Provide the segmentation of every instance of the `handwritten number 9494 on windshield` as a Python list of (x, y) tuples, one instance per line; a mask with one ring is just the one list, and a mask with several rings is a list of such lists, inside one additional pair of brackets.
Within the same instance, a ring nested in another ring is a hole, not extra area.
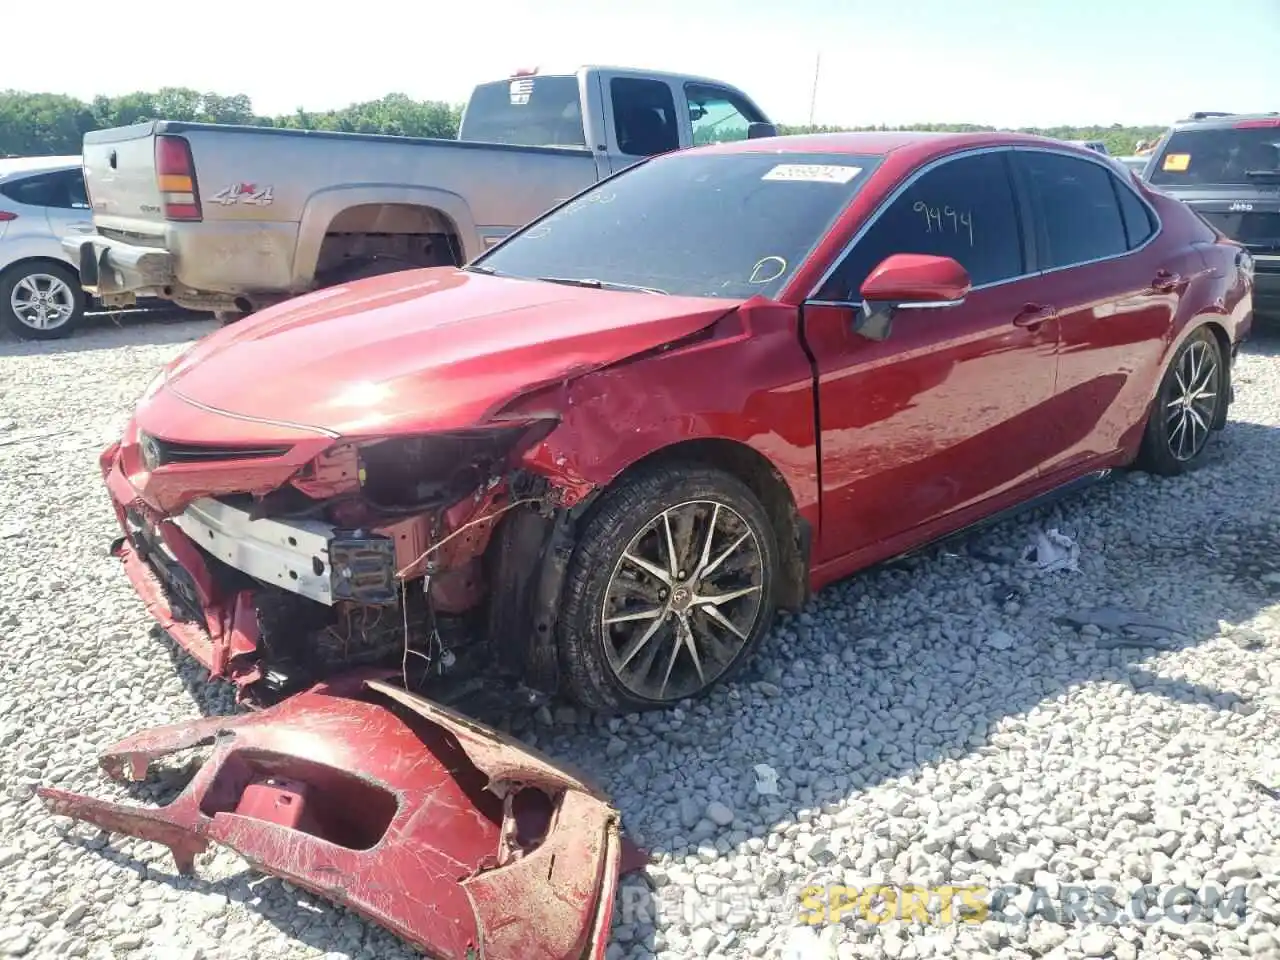
[(912, 209), (923, 216), (927, 232), (931, 233), (935, 230), (944, 233), (949, 232), (967, 238), (970, 248), (974, 245), (973, 225), (971, 212), (959, 212), (948, 206), (934, 207), (922, 201), (916, 201)]

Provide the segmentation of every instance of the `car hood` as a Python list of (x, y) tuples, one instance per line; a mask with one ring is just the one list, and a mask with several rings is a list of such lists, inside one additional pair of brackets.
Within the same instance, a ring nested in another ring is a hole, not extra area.
[(366, 436), (453, 429), (475, 425), (500, 406), (529, 389), (596, 369), (698, 332), (738, 306), (741, 300), (675, 297), (488, 276), (450, 268), (434, 268), (369, 279), (316, 292), (269, 309), (208, 336), (172, 366), (165, 387), (194, 404), (235, 417), (309, 427), (340, 436)]

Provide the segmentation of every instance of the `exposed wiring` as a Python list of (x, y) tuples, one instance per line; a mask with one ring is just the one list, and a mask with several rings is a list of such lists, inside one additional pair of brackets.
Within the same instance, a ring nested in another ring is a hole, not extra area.
[[(433, 661), (432, 656), (411, 649), (411, 638), (408, 615), (408, 592), (405, 574), (451, 540), (471, 527), (490, 521), (519, 506), (538, 502), (538, 498), (523, 498), (468, 522), (432, 545), (414, 560), (395, 574), (400, 582), (400, 601), (402, 610), (404, 639), (402, 657), (402, 679), (405, 690), (409, 689), (408, 670), (408, 661), (410, 654), (422, 658), (430, 668)], [(442, 659), (444, 654), (443, 644), (432, 616), (431, 639), (433, 648), (438, 645)], [(423, 590), (429, 601), (431, 576), (428, 572), (424, 577)]]
[(539, 498), (524, 498), (508, 504), (498, 509), (463, 524), (454, 531), (429, 547), (409, 564), (397, 572), (396, 577), (403, 581), (407, 573), (440, 548), (470, 528), (494, 519), (508, 511), (523, 505), (539, 502)]
[[(408, 597), (406, 584), (402, 580), (401, 585), (401, 603), (403, 614), (403, 620), (404, 640), (402, 658), (402, 681), (405, 690), (410, 689), (407, 671), (408, 658), (411, 654), (424, 660), (429, 668), (432, 663), (432, 657), (411, 649), (407, 605)], [(424, 581), (424, 587), (429, 590), (430, 580), (429, 574)], [(438, 634), (433, 625), (433, 638), (438, 639)]]

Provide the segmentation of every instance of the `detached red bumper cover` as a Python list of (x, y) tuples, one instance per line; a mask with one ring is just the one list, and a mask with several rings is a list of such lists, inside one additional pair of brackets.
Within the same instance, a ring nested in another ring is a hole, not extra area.
[(180, 872), (192, 872), (195, 857), (213, 841), (237, 852), (258, 869), (338, 902), (390, 929), (437, 960), (562, 960), (605, 956), (617, 879), (625, 861), (634, 866), (637, 850), (624, 848), (617, 811), (584, 781), (498, 732), (368, 675), (321, 684), (261, 712), (174, 724), (131, 736), (105, 752), (99, 761), (107, 774), (118, 780), (142, 780), (151, 761), (193, 747), (213, 743), (211, 755), (178, 798), (160, 809), (111, 802), (46, 787), (38, 791), (52, 812), (170, 847)]

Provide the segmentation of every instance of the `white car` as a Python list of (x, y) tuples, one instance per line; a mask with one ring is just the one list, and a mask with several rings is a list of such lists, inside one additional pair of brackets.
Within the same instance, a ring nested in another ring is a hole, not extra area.
[(86, 298), (80, 286), (77, 265), (70, 262), (61, 245), (62, 237), (92, 229), (91, 213), (84, 182), (81, 156), (0, 159), (0, 324), (24, 339), (53, 339), (69, 335), (84, 313)]

